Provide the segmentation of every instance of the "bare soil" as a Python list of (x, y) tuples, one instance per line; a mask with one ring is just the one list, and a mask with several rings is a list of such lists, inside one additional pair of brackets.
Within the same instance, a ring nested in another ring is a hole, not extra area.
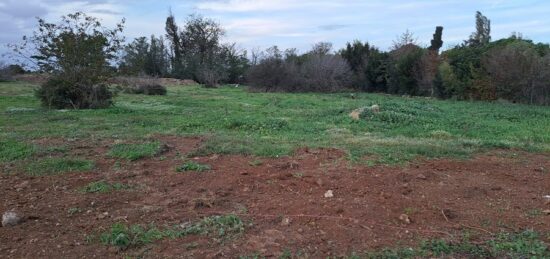
[[(208, 258), (235, 257), (257, 253), (267, 257), (280, 255), (283, 250), (300, 251), (314, 258), (344, 255), (365, 250), (416, 244), (423, 239), (435, 238), (456, 239), (467, 230), (478, 241), (500, 231), (517, 231), (529, 229), (545, 232), (550, 231), (550, 217), (541, 212), (550, 208), (550, 201), (543, 196), (550, 195), (550, 155), (507, 151), (496, 151), (467, 160), (419, 160), (406, 166), (368, 166), (353, 164), (346, 160), (343, 152), (333, 149), (299, 149), (294, 156), (278, 158), (216, 155), (192, 158), (196, 162), (212, 165), (212, 171), (176, 173), (175, 168), (183, 163), (182, 156), (199, 147), (202, 139), (159, 136), (160, 140), (168, 145), (169, 151), (156, 157), (130, 162), (109, 158), (106, 154), (113, 140), (65, 142), (59, 139), (45, 139), (36, 142), (41, 145), (64, 143), (69, 146), (71, 155), (97, 161), (93, 172), (34, 177), (23, 174), (0, 174), (0, 212), (14, 210), (26, 216), (26, 221), (16, 227), (0, 227), (0, 257), (53, 258), (122, 257), (126, 255), (151, 257)], [(144, 246), (123, 251), (95, 242), (86, 242), (87, 236), (108, 230), (112, 223), (170, 225), (196, 221), (206, 216), (234, 213), (247, 223), (244, 234), (221, 243), (205, 236), (196, 235), (178, 239), (166, 239)], [(99, 194), (86, 194), (78, 191), (89, 183), (104, 179), (136, 186), (133, 190)], [(335, 197), (327, 198), (323, 195), (331, 189)], [(80, 208), (81, 212), (69, 214), (69, 208)], [(402, 214), (411, 219), (408, 224)]]

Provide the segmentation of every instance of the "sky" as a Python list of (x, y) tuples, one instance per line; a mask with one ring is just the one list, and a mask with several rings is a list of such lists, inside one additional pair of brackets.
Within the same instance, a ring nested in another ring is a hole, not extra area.
[(491, 20), (493, 40), (508, 36), (513, 32), (521, 32), (524, 36), (537, 42), (550, 42), (550, 0), (425, 0), (415, 1), (393, 0), (209, 0), (164, 1), (160, 0), (81, 0), (77, 1), (55, 0), (0, 0), (0, 54), (7, 52), (6, 43), (18, 43), (24, 35), (31, 35), (37, 24), (36, 17), (41, 17), (50, 22), (58, 21), (61, 15), (78, 11), (83, 11), (90, 15), (100, 18), (106, 26), (113, 26), (124, 17), (126, 21), (125, 35), (128, 41), (138, 36), (164, 35), (164, 25), (166, 17), (171, 9), (180, 25), (191, 14), (199, 14), (213, 19), (220, 23), (226, 30), (225, 42), (236, 42), (239, 47), (249, 50), (255, 48), (263, 49), (275, 45), (281, 49), (296, 48), (301, 52), (307, 51), (314, 43), (322, 41), (333, 42), (335, 50), (345, 46), (346, 42), (356, 39), (369, 42), (384, 50), (388, 49), (397, 36), (408, 30), (413, 32), (421, 45), (428, 46), (436, 26), (443, 26), (444, 47), (448, 48), (465, 40), (475, 29), (475, 12), (479, 10)]

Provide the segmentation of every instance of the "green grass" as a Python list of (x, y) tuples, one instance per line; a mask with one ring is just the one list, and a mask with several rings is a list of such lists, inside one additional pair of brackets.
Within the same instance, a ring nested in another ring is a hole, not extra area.
[(151, 142), (149, 143), (144, 143), (128, 144), (122, 143), (113, 145), (109, 151), (108, 155), (115, 158), (127, 159), (133, 161), (143, 158), (147, 157), (151, 157), (157, 154), (160, 150), (160, 142)]
[[(273, 157), (292, 154), (295, 149), (301, 147), (335, 147), (347, 151), (351, 160), (362, 162), (398, 164), (413, 160), (418, 157), (437, 158), (443, 157), (466, 158), (475, 153), (495, 149), (516, 149), (534, 152), (550, 152), (550, 109), (546, 107), (512, 104), (442, 100), (423, 98), (405, 98), (380, 94), (356, 93), (353, 100), (348, 93), (325, 94), (311, 93), (251, 93), (241, 88), (227, 87), (212, 89), (197, 87), (169, 87), (167, 96), (119, 95), (114, 106), (108, 109), (59, 111), (42, 109), (39, 103), (32, 95), (32, 88), (23, 83), (0, 83), (0, 139), (20, 139), (28, 142), (33, 139), (48, 137), (91, 139), (118, 139), (126, 142), (147, 141), (154, 135), (163, 134), (186, 136), (203, 136), (207, 139), (200, 148), (190, 155), (221, 154), (249, 154)], [(111, 155), (132, 160), (154, 155), (157, 149), (157, 144), (130, 144), (114, 145)], [(359, 121), (354, 121), (347, 116), (354, 109), (374, 104), (380, 105), (380, 113), (370, 113)]]
[(30, 157), (35, 151), (33, 146), (23, 143), (19, 141), (9, 140), (0, 140), (0, 162), (13, 162), (17, 160), (24, 159)]
[(151, 243), (164, 238), (177, 238), (189, 235), (205, 235), (219, 239), (227, 239), (236, 236), (244, 231), (244, 224), (240, 218), (234, 215), (223, 215), (219, 216), (204, 217), (201, 221), (185, 226), (184, 225), (160, 229), (154, 226), (145, 227), (138, 225), (133, 225), (129, 226), (119, 223), (112, 225), (109, 231), (100, 234), (99, 239), (103, 244), (115, 246), (121, 249), (125, 249), (131, 247), (136, 247)]
[(35, 176), (60, 174), (70, 172), (84, 172), (92, 170), (94, 166), (94, 162), (92, 161), (79, 159), (65, 158), (47, 158), (36, 161), (31, 162), (26, 166), (26, 170), (27, 174)]
[(176, 171), (179, 172), (193, 171), (200, 172), (207, 171), (211, 170), (211, 166), (209, 165), (197, 163), (192, 161), (189, 161), (176, 168)]
[(96, 181), (98, 182), (94, 182), (90, 183), (81, 189), (81, 192), (88, 193), (108, 193), (114, 191), (126, 190), (132, 188), (128, 185), (127, 185), (120, 183), (109, 183), (105, 181)]

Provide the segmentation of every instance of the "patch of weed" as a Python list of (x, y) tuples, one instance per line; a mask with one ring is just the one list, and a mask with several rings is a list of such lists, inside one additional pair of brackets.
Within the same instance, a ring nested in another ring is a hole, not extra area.
[(191, 161), (189, 161), (176, 168), (176, 171), (179, 172), (195, 171), (198, 172), (208, 171), (211, 170), (211, 166), (206, 164), (202, 164)]
[(108, 154), (110, 156), (116, 158), (129, 159), (127, 160), (134, 161), (143, 158), (147, 157), (151, 157), (159, 153), (161, 146), (159, 142), (152, 142), (148, 143), (140, 143), (130, 144), (122, 143), (113, 145), (110, 150)]
[(234, 215), (222, 215), (206, 217), (197, 223), (186, 226), (178, 226), (161, 229), (154, 226), (145, 227), (138, 225), (134, 225), (128, 226), (124, 224), (120, 223), (113, 224), (109, 231), (100, 234), (99, 238), (101, 242), (106, 245), (111, 245), (123, 249), (145, 245), (164, 238), (178, 238), (190, 235), (205, 235), (219, 239), (225, 240), (241, 233), (244, 231), (244, 224), (240, 218)]
[(94, 182), (90, 183), (81, 189), (81, 192), (88, 193), (106, 193), (114, 191), (125, 190), (130, 189), (131, 187), (127, 185), (120, 183), (109, 183), (105, 181), (96, 181), (98, 182)]

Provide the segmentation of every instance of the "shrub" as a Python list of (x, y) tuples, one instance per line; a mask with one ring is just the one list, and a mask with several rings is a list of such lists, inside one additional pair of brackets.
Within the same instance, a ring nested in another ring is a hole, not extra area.
[(45, 83), (36, 91), (36, 95), (41, 101), (44, 106), (48, 108), (65, 109), (90, 109), (105, 108), (111, 105), (112, 103), (113, 94), (105, 84), (92, 85), (81, 83), (76, 83), (58, 77), (50, 79)]

